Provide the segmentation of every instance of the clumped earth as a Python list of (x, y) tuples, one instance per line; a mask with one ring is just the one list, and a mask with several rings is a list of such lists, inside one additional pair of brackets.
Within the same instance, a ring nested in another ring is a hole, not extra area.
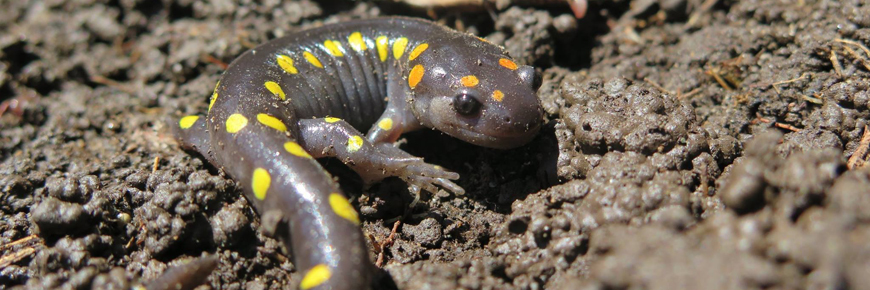
[[(861, 289), (870, 283), (870, 167), (862, 167), (870, 137), (862, 144), (870, 116), (870, 3), (865, 1), (761, 0), (592, 1), (586, 19), (575, 20), (566, 6), (522, 7), (464, 13), (418, 11), (394, 2), (233, 1), (39, 0), (3, 2), (0, 14), (0, 154), (0, 288), (35, 289), (125, 288), (154, 279), (170, 266), (182, 264), (205, 253), (215, 253), (220, 264), (205, 284), (218, 289), (282, 289), (297, 284), (300, 278), (280, 243), (259, 231), (259, 217), (242, 196), (238, 185), (192, 153), (181, 151), (167, 132), (166, 118), (205, 112), (210, 92), (227, 62), (254, 45), (304, 28), (351, 19), (390, 15), (433, 17), (443, 24), (477, 34), (505, 47), (521, 62), (538, 66), (544, 78), (539, 94), (549, 125), (532, 144), (509, 152), (474, 147), (434, 132), (409, 133), (407, 150), (460, 173), (467, 195), (432, 193), (397, 226), (394, 242), (383, 251), (384, 266), (376, 286), (383, 289)], [(334, 160), (324, 164), (335, 169), (363, 216), (365, 233), (379, 243), (385, 240), (411, 199), (400, 180), (390, 180), (366, 190)]]

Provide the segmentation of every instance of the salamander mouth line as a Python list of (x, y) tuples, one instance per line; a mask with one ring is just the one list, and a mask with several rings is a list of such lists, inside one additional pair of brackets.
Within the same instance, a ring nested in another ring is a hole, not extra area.
[[(500, 145), (511, 144), (524, 144), (525, 142), (534, 138), (536, 134), (531, 133), (518, 135), (497, 135), (485, 134), (457, 127), (458, 131), (456, 135), (448, 134), (458, 139), (464, 140), (473, 144), (479, 144), (487, 147), (504, 148), (506, 147)], [(518, 146), (510, 146), (506, 148), (513, 148)]]
[(458, 131), (458, 135), (469, 135), (481, 139), (495, 139), (499, 140), (508, 139), (523, 139), (531, 135), (536, 135), (536, 132), (540, 130), (540, 125), (532, 126), (528, 128), (523, 132), (513, 133), (495, 132), (481, 133), (473, 130), (467, 129), (467, 127), (460, 124), (453, 123), (448, 125), (450, 127)]

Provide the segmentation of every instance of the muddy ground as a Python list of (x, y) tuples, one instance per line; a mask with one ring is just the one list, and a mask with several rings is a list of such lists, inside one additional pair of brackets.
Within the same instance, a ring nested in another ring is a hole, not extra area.
[[(119, 289), (154, 279), (168, 267), (207, 253), (216, 253), (221, 262), (206, 284), (215, 289), (282, 289), (298, 283), (300, 276), (278, 242), (258, 231), (259, 219), (235, 183), (193, 153), (181, 151), (168, 133), (165, 117), (206, 112), (208, 97), (226, 63), (254, 45), (297, 30), (343, 20), (388, 15), (406, 15), (430, 18), (505, 46), (521, 63), (536, 65), (545, 77), (539, 95), (547, 114), (548, 126), (530, 145), (507, 152), (474, 147), (435, 132), (409, 133), (407, 150), (461, 174), (466, 196), (433, 193), (398, 227), (395, 242), (383, 252), (385, 262), (377, 287), (390, 289), (869, 289), (870, 277), (870, 167), (861, 167), (869, 140), (862, 144), (870, 112), (870, 5), (869, 1), (781, 0), (688, 0), (592, 1), (586, 19), (575, 20), (566, 6), (522, 7), (464, 12), (426, 12), (390, 2), (237, 1), (38, 0), (1, 2), (0, 17), (0, 100), (5, 101), (0, 118), (0, 288)], [(410, 200), (403, 183), (394, 179), (364, 191), (353, 175), (333, 161), (324, 162), (338, 174), (362, 215), (366, 235), (383, 242)]]

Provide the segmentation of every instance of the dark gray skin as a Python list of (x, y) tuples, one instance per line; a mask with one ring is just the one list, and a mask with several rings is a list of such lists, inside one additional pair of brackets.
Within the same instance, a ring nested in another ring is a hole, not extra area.
[(217, 266), (217, 257), (210, 255), (197, 258), (185, 264), (172, 267), (159, 277), (146, 285), (145, 290), (188, 290), (193, 289), (204, 283), (209, 275)]
[[(207, 118), (172, 126), (183, 146), (196, 150), (239, 182), (253, 205), (265, 216), (279, 216), (289, 227), (289, 244), (296, 266), (304, 275), (317, 265), (325, 265), (331, 275), (312, 289), (364, 289), (370, 287), (371, 267), (362, 233), (356, 220), (341, 216), (332, 204), (333, 193), (343, 196), (334, 181), (315, 160), (287, 150), (286, 143), (293, 140), (313, 158), (336, 157), (357, 172), (367, 182), (376, 182), (392, 175), (406, 180), (412, 193), (419, 194), (420, 190), (435, 191), (440, 187), (461, 195), (463, 189), (451, 181), (459, 176), (402, 151), (393, 144), (402, 133), (424, 128), (432, 128), (471, 143), (492, 148), (511, 148), (523, 145), (534, 138), (542, 123), (542, 109), (536, 97), (533, 67), (513, 65), (502, 48), (471, 35), (461, 33), (427, 21), (409, 18), (382, 18), (341, 23), (299, 32), (264, 44), (243, 54), (232, 63), (217, 86)], [(270, 181), (259, 199), (255, 191), (265, 183), (253, 177), (257, 168), (268, 174)], [(341, 55), (330, 54), (324, 40), (334, 40), (341, 44)], [(286, 96), (284, 100), (266, 85), (266, 81), (275, 82)], [(424, 43), (429, 46), (414, 59), (409, 60), (413, 49)], [(323, 67), (317, 67), (303, 56), (304, 50), (313, 54)], [(235, 113), (247, 120), (243, 127), (227, 119)], [(401, 48), (399, 38), (407, 38), (408, 42), (398, 59), (393, 49)], [(459, 80), (472, 75), (478, 79), (472, 87)], [(266, 114), (275, 118), (274, 122), (260, 122), (257, 114)], [(289, 71), (281, 60), (282, 55), (294, 63)], [(349, 36), (358, 32), (366, 49)], [(421, 78), (411, 72), (419, 64), (423, 70)], [(386, 38), (386, 56), (377, 44)], [(276, 129), (275, 123), (279, 124), (286, 127), (286, 131)], [(383, 119), (391, 119), (391, 126), (384, 126)], [(367, 135), (359, 132), (369, 128)], [(502, 93), (496, 98), (495, 89)]]

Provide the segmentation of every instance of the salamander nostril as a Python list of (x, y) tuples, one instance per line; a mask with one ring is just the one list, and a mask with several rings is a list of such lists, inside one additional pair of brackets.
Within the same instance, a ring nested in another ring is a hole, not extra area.
[(511, 122), (511, 118), (509, 116), (505, 116), (504, 118), (504, 122), (510, 124)]

